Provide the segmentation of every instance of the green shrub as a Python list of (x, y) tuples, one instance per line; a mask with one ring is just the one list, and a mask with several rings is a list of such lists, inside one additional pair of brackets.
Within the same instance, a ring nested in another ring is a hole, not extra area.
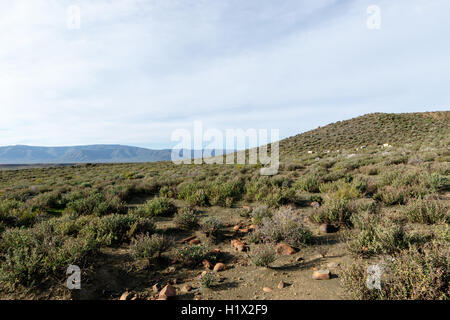
[(294, 184), (294, 188), (302, 190), (308, 192), (315, 193), (319, 192), (319, 188), (321, 181), (320, 176), (316, 174), (308, 174), (301, 176)]
[(404, 189), (392, 187), (390, 186), (385, 186), (374, 195), (374, 199), (380, 201), (386, 205), (391, 206), (389, 205), (403, 204), (405, 203), (405, 199), (406, 199), (405, 193), (406, 193)]
[(97, 244), (89, 239), (68, 237), (55, 233), (51, 225), (47, 223), (42, 223), (30, 229), (9, 229), (4, 232), (2, 242), (0, 248), (0, 259), (2, 262), (0, 266), (0, 280), (5, 283), (11, 288), (18, 284), (28, 285), (32, 285), (41, 281), (50, 275), (65, 275), (65, 268), (72, 264), (77, 264), (98, 248)]
[(202, 288), (210, 288), (217, 284), (218, 281), (217, 276), (214, 272), (206, 272), (198, 277), (199, 283), (200, 284)]
[(272, 215), (272, 213), (267, 206), (259, 206), (255, 208), (254, 208), (250, 215), (252, 219), (253, 224), (258, 225), (262, 224), (264, 218), (270, 218)]
[(224, 225), (223, 224), (220, 220), (215, 217), (208, 217), (203, 221), (201, 225), (201, 229), (205, 234), (207, 236), (216, 237)]
[(310, 216), (310, 219), (315, 222), (320, 224), (324, 223), (333, 224), (339, 226), (351, 226), (351, 221), (350, 219), (355, 210), (353, 203), (348, 200), (344, 199), (328, 199), (319, 209), (314, 211)]
[(447, 177), (443, 176), (438, 173), (433, 173), (428, 177), (428, 181), (427, 181), (431, 188), (434, 192), (442, 192), (450, 190), (450, 181)]
[(181, 229), (191, 230), (196, 229), (199, 225), (199, 221), (198, 214), (195, 209), (186, 207), (181, 209), (180, 209), (178, 213), (176, 214), (174, 218), (174, 222), (177, 227)]
[(414, 222), (427, 224), (431, 224), (443, 222), (450, 223), (450, 207), (442, 201), (436, 200), (425, 200), (421, 198), (416, 199), (410, 199), (404, 209), (404, 213), (407, 218), (410, 222)]
[(139, 259), (144, 258), (151, 259), (156, 255), (158, 258), (173, 245), (173, 241), (169, 240), (169, 239), (162, 235), (154, 234), (151, 236), (147, 234), (141, 234), (134, 238), (131, 242), (130, 247), (132, 255), (135, 259)]
[(162, 216), (166, 216), (171, 214), (175, 212), (176, 208), (174, 204), (167, 198), (156, 197), (137, 207), (133, 212), (135, 214), (142, 217)]
[(341, 276), (342, 285), (351, 295), (353, 299), (370, 300), (446, 300), (450, 299), (449, 288), (450, 272), (449, 253), (448, 248), (438, 243), (430, 243), (421, 248), (414, 246), (402, 251), (393, 257), (393, 259), (388, 259), (379, 264), (383, 271), (381, 279), (381, 290), (375, 289), (369, 289), (366, 283), (369, 275), (368, 270), (369, 263), (362, 260), (358, 260), (348, 267), (344, 267)]
[(114, 214), (102, 217), (97, 217), (90, 221), (80, 232), (80, 236), (84, 237), (88, 239), (92, 239), (96, 242), (109, 246), (110, 245), (118, 245), (130, 239), (130, 231), (135, 224), (135, 223), (139, 221), (139, 217), (132, 215), (122, 215)]
[(249, 257), (252, 263), (256, 266), (265, 267), (269, 267), (271, 263), (273, 263), (276, 259), (276, 252), (272, 245), (267, 244), (263, 244), (252, 249), (249, 255)]
[(178, 259), (186, 265), (194, 267), (195, 266), (199, 264), (202, 260), (207, 259), (209, 258), (211, 254), (205, 245), (191, 245), (187, 244), (182, 247), (183, 248), (177, 249), (177, 255)]
[(305, 227), (301, 217), (296, 214), (290, 207), (283, 207), (273, 214), (272, 218), (264, 218), (261, 227), (256, 231), (265, 241), (274, 242), (283, 241), (294, 247), (300, 247), (310, 242), (312, 238), (312, 234), (310, 230)]
[(354, 215), (352, 218), (352, 222), (358, 231), (357, 235), (349, 234), (350, 240), (348, 244), (349, 249), (352, 253), (364, 256), (368, 256), (376, 254), (390, 254), (407, 247), (411, 243), (411, 238), (405, 233), (404, 229), (401, 225), (393, 223), (374, 214), (366, 213), (367, 214)]

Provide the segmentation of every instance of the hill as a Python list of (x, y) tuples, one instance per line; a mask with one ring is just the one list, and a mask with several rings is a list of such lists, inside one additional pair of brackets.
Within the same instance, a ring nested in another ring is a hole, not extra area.
[(445, 111), (441, 112), (405, 113), (398, 114), (390, 113), (374, 113), (365, 115), (348, 120), (336, 122), (280, 141), (280, 149), (282, 154), (289, 155), (293, 155), (310, 150), (316, 152), (323, 152), (321, 151), (355, 148), (361, 146), (368, 146), (381, 145), (385, 143), (392, 145), (417, 144), (448, 144), (450, 135), (450, 111)]
[(127, 162), (150, 162), (170, 160), (171, 150), (167, 149), (163, 150), (154, 150), (129, 146), (115, 145), (94, 145), (66, 147), (39, 147), (19, 145), (15, 146), (0, 147), (0, 164), (7, 164), (66, 163), (84, 163), (89, 162), (98, 163)]

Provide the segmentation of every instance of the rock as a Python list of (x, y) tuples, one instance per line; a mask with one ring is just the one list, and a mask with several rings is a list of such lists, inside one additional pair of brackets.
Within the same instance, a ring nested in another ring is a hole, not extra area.
[(249, 229), (248, 228), (244, 228), (239, 230), (241, 233), (248, 233), (249, 231)]
[(314, 271), (312, 277), (315, 280), (326, 280), (330, 279), (330, 271), (328, 270), (316, 270), (318, 271)]
[(310, 206), (314, 208), (319, 208), (321, 206), (320, 203), (319, 203), (315, 201), (313, 202), (311, 202)]
[(238, 231), (240, 229), (240, 225), (236, 225), (233, 227), (233, 231)]
[(249, 226), (248, 229), (253, 230), (257, 229), (258, 227), (259, 226), (253, 224)]
[(249, 213), (252, 212), (252, 208), (248, 206), (243, 206), (242, 208), (247, 212)]
[(213, 266), (208, 260), (204, 259), (202, 262), (203, 266), (207, 269), (209, 269), (209, 270), (213, 268)]
[(339, 230), (338, 229), (338, 228), (330, 224), (322, 224), (321, 226), (320, 224), (319, 231), (321, 233), (333, 233)]
[(245, 243), (241, 242), (243, 241), (237, 240), (231, 240), (231, 244), (232, 248), (234, 248), (236, 250), (241, 252), (245, 250)]
[(169, 285), (167, 285), (160, 291), (159, 296), (160, 298), (163, 297), (169, 298), (177, 296), (176, 295), (176, 290), (173, 286)]
[(195, 238), (195, 239), (190, 240), (189, 243), (191, 245), (193, 245), (200, 244), (200, 240)]
[(280, 281), (278, 285), (278, 289), (283, 289), (286, 285), (287, 284), (283, 281)]
[(137, 300), (137, 296), (135, 294), (131, 299), (132, 301)]
[(179, 242), (182, 244), (183, 244), (192, 240), (196, 238), (195, 234), (194, 236), (191, 236), (184, 239)]
[(217, 263), (214, 267), (213, 271), (217, 272), (222, 271), (226, 269), (226, 265), (223, 263)]
[(264, 287), (263, 290), (264, 292), (268, 292), (269, 293), (274, 291), (272, 288), (268, 287)]
[(221, 250), (218, 248), (214, 249), (211, 251), (213, 254), (217, 254), (216, 255), (221, 253)]
[(192, 289), (192, 287), (188, 285), (187, 285), (183, 287), (183, 291), (186, 292), (190, 292)]
[(303, 261), (304, 260), (303, 257), (298, 257), (294, 260), (297, 262)]
[(121, 295), (121, 296), (119, 300), (129, 300), (131, 299), (133, 295), (130, 292), (126, 291)]
[(276, 252), (281, 255), (291, 255), (296, 253), (296, 252), (292, 247), (285, 243), (279, 243), (276, 247)]

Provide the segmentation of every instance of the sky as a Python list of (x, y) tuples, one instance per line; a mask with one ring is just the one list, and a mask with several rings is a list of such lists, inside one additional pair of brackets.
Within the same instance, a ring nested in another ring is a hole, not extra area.
[(0, 146), (21, 144), (43, 146), (64, 146), (94, 144), (123, 144), (157, 149), (173, 147), (177, 142), (171, 141), (171, 133), (178, 129), (192, 129), (194, 121), (202, 121), (204, 129), (279, 129), (281, 139), (334, 122), (373, 112), (410, 112), (450, 110), (450, 0), (308, 0), (1, 0), (0, 5)]

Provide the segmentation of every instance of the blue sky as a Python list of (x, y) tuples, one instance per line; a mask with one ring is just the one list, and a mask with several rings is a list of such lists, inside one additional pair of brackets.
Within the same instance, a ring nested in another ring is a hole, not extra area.
[[(194, 120), (202, 120), (205, 128), (230, 129), (234, 128), (279, 129), (281, 137), (286, 137), (333, 122), (372, 112), (405, 112), (450, 110), (450, 19), (450, 2), (446, 0), (374, 0), (370, 1), (330, 0), (89, 0), (2, 0), (0, 7), (0, 145), (26, 144), (48, 146), (115, 143), (155, 148), (170, 147), (177, 143), (170, 141), (171, 131), (182, 128), (191, 129)], [(381, 11), (381, 29), (373, 30), (366, 28), (369, 5), (377, 5)], [(81, 23), (79, 30), (67, 28), (68, 8), (73, 5), (80, 7)]]

